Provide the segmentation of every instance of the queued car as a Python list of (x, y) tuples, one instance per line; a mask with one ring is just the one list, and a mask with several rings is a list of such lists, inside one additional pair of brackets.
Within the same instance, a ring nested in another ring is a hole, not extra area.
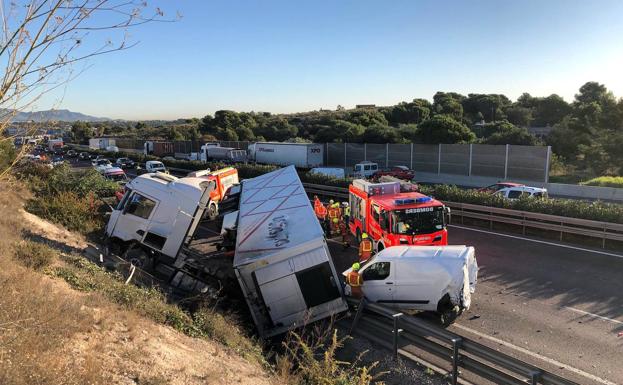
[(80, 154), (79, 152), (78, 158), (81, 160), (90, 160), (91, 158), (91, 154), (87, 152), (81, 152)]
[(136, 164), (132, 159), (125, 157), (121, 157), (123, 158), (118, 158), (115, 163), (116, 166), (122, 169), (133, 168), (135, 168)]
[(66, 156), (66, 157), (73, 158), (77, 157), (78, 155), (78, 154), (75, 150), (71, 149), (67, 151)]
[(383, 176), (391, 176), (403, 180), (409, 181), (413, 180), (415, 176), (415, 172), (406, 166), (402, 166), (394, 166), (390, 168), (377, 171), (372, 176), (372, 180), (377, 180)]
[(503, 188), (494, 193), (494, 195), (499, 195), (507, 199), (513, 200), (518, 199), (523, 197), (538, 198), (548, 198), (547, 189), (543, 188), (527, 186), (516, 186)]
[(107, 159), (97, 159), (99, 160), (94, 160), (92, 163), (94, 167), (98, 172), (103, 173), (105, 170), (113, 167), (111, 162)]
[(124, 170), (118, 167), (111, 167), (103, 169), (102, 174), (105, 178), (112, 181), (119, 182), (125, 184), (128, 180), (128, 178), (125, 173)]
[(65, 161), (62, 155), (58, 154), (56, 154), (52, 156), (51, 163), (54, 167), (64, 164)]
[(98, 155), (94, 158), (90, 158), (92, 159), (91, 162), (92, 165), (95, 166), (97, 165), (98, 161), (103, 160), (108, 160), (106, 161), (111, 162), (103, 155)]
[(476, 191), (480, 192), (491, 193), (491, 194), (495, 193), (500, 190), (507, 188), (526, 186), (524, 184), (512, 182), (499, 182), (485, 187), (480, 188)]

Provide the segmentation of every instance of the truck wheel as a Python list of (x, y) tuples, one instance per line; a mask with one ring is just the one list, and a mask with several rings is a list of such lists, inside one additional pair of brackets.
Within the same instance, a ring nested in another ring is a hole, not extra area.
[(146, 270), (152, 270), (154, 263), (153, 258), (149, 255), (142, 249), (138, 247), (130, 247), (124, 255), (124, 259), (131, 263), (135, 266), (141, 269)]
[(208, 208), (208, 212), (207, 216), (209, 220), (215, 220), (218, 215), (218, 210), (216, 205), (214, 204), (210, 204)]

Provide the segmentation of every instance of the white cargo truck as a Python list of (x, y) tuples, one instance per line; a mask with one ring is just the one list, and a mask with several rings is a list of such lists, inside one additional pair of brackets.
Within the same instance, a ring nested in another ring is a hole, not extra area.
[[(201, 248), (193, 248), (192, 241), (205, 210), (210, 206), (210, 196), (215, 184), (203, 178), (191, 177), (180, 178), (160, 173), (141, 175), (127, 184), (125, 195), (111, 215), (106, 228), (106, 251), (116, 253), (140, 267), (150, 269), (155, 266), (159, 272), (168, 271), (172, 286), (189, 290), (201, 289), (213, 277), (232, 276), (228, 281), (240, 286), (261, 337), (270, 337), (302, 325), (334, 315), (348, 308), (322, 231), (294, 167), (288, 167), (242, 182), (236, 209), (224, 214), (222, 230), (223, 243), (234, 245), (234, 259), (217, 257), (219, 252), (207, 252)], [(229, 270), (217, 270), (217, 264)], [(220, 249), (230, 250), (228, 244)]]
[(114, 138), (92, 138), (90, 139), (89, 140), (89, 149), (96, 150), (103, 150), (107, 149), (107, 147), (115, 146), (116, 145), (115, 140)]
[(235, 272), (260, 335), (266, 337), (281, 334), (295, 325), (301, 325), (331, 316), (347, 309), (339, 279), (332, 262), (324, 234), (302, 185), (295, 168), (290, 166), (243, 182), (239, 208), (235, 254), (233, 264)]
[(311, 168), (323, 166), (324, 160), (324, 147), (322, 144), (310, 143), (292, 143), (270, 142), (258, 142), (249, 145), (248, 149), (249, 159), (257, 163), (280, 165), (286, 166), (291, 165), (300, 168)]

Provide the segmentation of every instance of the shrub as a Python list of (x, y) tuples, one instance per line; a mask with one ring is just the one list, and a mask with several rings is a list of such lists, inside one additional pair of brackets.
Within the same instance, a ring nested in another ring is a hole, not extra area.
[(594, 186), (606, 187), (623, 188), (623, 177), (619, 176), (603, 176), (595, 178), (580, 183), (581, 185)]
[(41, 270), (49, 266), (55, 259), (58, 254), (58, 252), (45, 244), (32, 241), (24, 240), (15, 244), (15, 251), (14, 256), (17, 261), (27, 267), (37, 270)]
[(55, 223), (60, 224), (69, 230), (77, 231), (83, 234), (90, 234), (100, 229), (103, 225), (103, 217), (98, 213), (101, 202), (95, 199), (95, 194), (90, 194), (84, 197), (72, 192), (64, 192), (56, 194), (41, 195), (29, 200), (26, 205), (26, 210), (40, 217)]

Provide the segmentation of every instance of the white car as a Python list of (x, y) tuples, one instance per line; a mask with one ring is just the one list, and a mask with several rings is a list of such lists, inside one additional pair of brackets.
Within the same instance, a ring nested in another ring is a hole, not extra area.
[(162, 162), (158, 161), (147, 161), (145, 166), (145, 170), (149, 173), (158, 172), (168, 173), (165, 166)]
[(111, 162), (107, 159), (101, 159), (94, 161), (94, 166), (97, 171), (101, 173), (103, 173), (105, 170), (113, 167)]
[[(471, 296), (475, 291), (478, 269), (474, 247), (461, 246), (394, 246), (383, 250), (370, 259), (359, 271), (363, 280), (362, 291), (367, 300), (400, 309), (438, 312), (446, 325), (471, 306)], [(347, 275), (351, 269), (349, 269), (342, 274)]]
[(515, 186), (503, 188), (495, 192), (494, 195), (498, 195), (510, 200), (518, 199), (522, 197), (545, 198), (547, 197), (547, 189), (543, 188), (526, 186)]

